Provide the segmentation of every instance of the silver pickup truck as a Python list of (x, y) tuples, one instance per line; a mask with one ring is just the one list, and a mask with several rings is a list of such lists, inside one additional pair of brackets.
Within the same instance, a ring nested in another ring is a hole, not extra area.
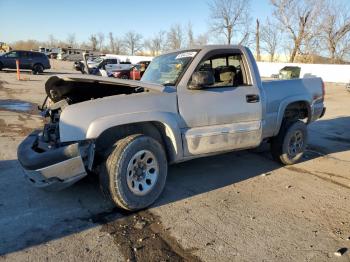
[(117, 206), (129, 210), (138, 210), (151, 205), (160, 195), (165, 185), (168, 165), (200, 157), (231, 151), (258, 147), (264, 141), (270, 143), (272, 156), (278, 161), (287, 165), (295, 163), (302, 157), (307, 141), (307, 125), (325, 114), (324, 101), (324, 84), (320, 78), (306, 78), (302, 79), (262, 82), (253, 56), (248, 48), (241, 46), (224, 46), (205, 46), (192, 49), (170, 52), (157, 57), (153, 60), (140, 81), (105, 78), (96, 76), (72, 75), (52, 76), (45, 84), (47, 98), (42, 110), (46, 121), (44, 128), (29, 135), (18, 147), (18, 159), (25, 171), (26, 177), (36, 186), (55, 190), (67, 187), (90, 173), (98, 174), (102, 190)]

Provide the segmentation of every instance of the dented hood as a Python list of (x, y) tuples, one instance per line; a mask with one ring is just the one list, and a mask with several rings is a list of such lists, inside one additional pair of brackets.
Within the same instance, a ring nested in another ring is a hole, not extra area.
[(81, 100), (79, 102), (90, 99), (120, 94), (126, 94), (135, 93), (135, 90), (143, 90), (159, 92), (164, 92), (166, 88), (165, 86), (158, 84), (139, 81), (121, 79), (106, 77), (87, 75), (68, 74), (66, 75), (56, 75), (49, 78), (45, 85), (45, 90), (47, 95), (53, 102), (57, 102), (67, 97), (73, 100)]

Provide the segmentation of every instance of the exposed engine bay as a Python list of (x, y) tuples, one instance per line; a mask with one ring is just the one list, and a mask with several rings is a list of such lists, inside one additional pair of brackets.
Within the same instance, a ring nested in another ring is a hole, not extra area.
[(104, 81), (98, 78), (95, 81), (95, 78), (80, 79), (80, 81), (75, 80), (71, 78), (67, 79), (54, 76), (47, 81), (45, 85), (45, 90), (47, 94), (51, 101), (55, 103), (60, 101), (64, 99), (70, 104), (77, 103), (93, 99), (122, 94), (128, 94), (144, 92), (145, 91), (143, 87), (128, 85), (118, 84), (108, 81)]
[[(117, 95), (127, 95), (136, 93), (149, 92), (148, 88), (141, 87), (132, 83), (116, 83), (99, 78), (101, 77), (76, 78), (54, 76), (49, 78), (45, 85), (45, 89), (47, 96), (40, 110), (42, 115), (45, 119), (45, 124), (42, 136), (43, 150), (48, 147), (56, 148), (62, 145), (59, 138), (59, 121), (60, 115), (64, 108), (70, 105), (94, 99)], [(124, 81), (132, 82), (128, 80), (120, 80)]]

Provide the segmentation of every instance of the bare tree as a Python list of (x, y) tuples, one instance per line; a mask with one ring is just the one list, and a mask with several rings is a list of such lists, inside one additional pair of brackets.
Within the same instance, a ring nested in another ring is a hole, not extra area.
[(101, 51), (103, 50), (103, 46), (105, 37), (103, 33), (101, 32), (99, 32), (97, 36), (98, 36), (98, 40), (99, 50)]
[(113, 34), (112, 32), (109, 32), (109, 39), (110, 51), (113, 53), (115, 53), (115, 44)]
[(171, 27), (167, 34), (167, 45), (169, 49), (179, 49), (183, 46), (184, 38), (183, 34), (183, 30), (180, 24), (176, 24), (172, 26)]
[(193, 47), (195, 45), (195, 41), (193, 31), (193, 27), (191, 22), (189, 22), (187, 28), (187, 35), (188, 41), (187, 46), (189, 47)]
[(273, 63), (275, 56), (278, 46), (278, 44), (280, 40), (280, 32), (277, 26), (273, 23), (271, 21), (268, 17), (266, 21), (261, 27), (261, 32), (260, 36), (261, 44), (261, 49), (265, 51), (269, 56), (269, 61)]
[(195, 41), (195, 44), (198, 45), (206, 45), (208, 42), (208, 34), (205, 33), (203, 34), (198, 35)]
[(17, 49), (26, 50), (38, 50), (39, 47), (44, 45), (45, 43), (34, 40), (24, 40), (26, 41), (21, 40), (13, 43), (11, 43), (11, 47), (15, 50)]
[(74, 33), (70, 33), (70, 35), (69, 33), (66, 40), (69, 47), (73, 47), (73, 49), (76, 45), (76, 38)]
[(303, 45), (306, 44), (306, 40), (312, 39), (312, 30), (317, 20), (318, 15), (322, 5), (322, 1), (312, 0), (270, 0), (275, 9), (273, 13), (276, 18), (279, 22), (282, 28), (287, 31), (289, 35), (293, 42), (293, 45), (291, 49), (290, 62), (294, 62), (295, 58), (297, 54), (300, 50)]
[(91, 47), (93, 51), (96, 51), (98, 43), (98, 39), (97, 39), (96, 35), (92, 34), (89, 38), (89, 42), (91, 43)]
[(90, 43), (85, 42), (81, 42), (83, 43), (80, 43), (79, 47), (82, 49), (83, 49), (87, 50), (91, 48), (92, 47), (88, 44)]
[(155, 36), (145, 41), (144, 46), (150, 51), (153, 56), (159, 55), (162, 52), (165, 38), (165, 32), (163, 31), (159, 31)]
[(57, 38), (56, 40), (52, 34), (49, 35), (48, 43), (46, 43), (50, 46), (48, 47), (56, 47), (57, 45), (57, 41), (58, 43)]
[(350, 44), (349, 40), (350, 34), (350, 9), (338, 2), (334, 1), (329, 1), (329, 2), (325, 10), (324, 9), (321, 25), (321, 39), (325, 44), (326, 48), (327, 48), (331, 59), (334, 64), (337, 60), (342, 60), (344, 56), (350, 51)]
[(125, 51), (124, 44), (123, 40), (117, 37), (114, 37), (114, 43), (115, 53), (118, 54), (123, 54), (127, 53)]
[(231, 44), (234, 37), (241, 37), (241, 40), (236, 42), (242, 43), (246, 41), (249, 35), (249, 30), (248, 32), (249, 24), (249, 0), (213, 0), (209, 5), (211, 12), (211, 30), (219, 34), (223, 34), (225, 36), (227, 44)]
[(142, 48), (142, 41), (141, 43), (142, 37), (143, 36), (133, 31), (130, 31), (126, 33), (124, 39), (125, 45), (131, 55), (133, 55)]
[(256, 60), (259, 61), (261, 60), (260, 47), (260, 23), (258, 19), (256, 21)]

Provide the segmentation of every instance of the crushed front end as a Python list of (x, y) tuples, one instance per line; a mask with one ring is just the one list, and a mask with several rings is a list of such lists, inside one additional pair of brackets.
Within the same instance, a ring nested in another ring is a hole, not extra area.
[(25, 172), (25, 176), (34, 186), (51, 190), (59, 190), (68, 187), (82, 178), (87, 175), (87, 170), (91, 164), (89, 161), (94, 157), (91, 154), (94, 145), (93, 141), (80, 141), (65, 143), (60, 142), (59, 127), (59, 116), (64, 107), (69, 104), (65, 99), (61, 101), (41, 108), (46, 123), (43, 130), (36, 130), (23, 140), (19, 146), (17, 152), (18, 159)]

